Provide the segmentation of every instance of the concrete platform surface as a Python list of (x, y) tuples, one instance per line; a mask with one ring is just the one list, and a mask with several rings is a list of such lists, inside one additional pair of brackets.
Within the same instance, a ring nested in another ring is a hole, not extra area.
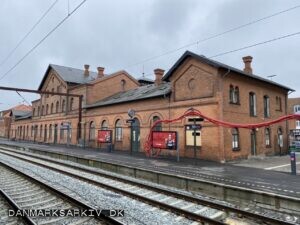
[(196, 163), (191, 159), (184, 159), (180, 162), (176, 162), (175, 160), (147, 158), (142, 155), (132, 155), (116, 152), (110, 153), (102, 151), (98, 149), (85, 149), (74, 147), (57, 146), (20, 142), (14, 142), (0, 139), (0, 143), (5, 144), (38, 149), (43, 151), (56, 152), (75, 155), (81, 157), (101, 160), (117, 164), (135, 167), (141, 167), (153, 171), (153, 170), (172, 174), (215, 182), (239, 187), (251, 189), (288, 196), (300, 198), (300, 176), (293, 176), (288, 173), (269, 170), (265, 169), (277, 165), (288, 164), (289, 160), (287, 156), (252, 160), (246, 160), (239, 163), (235, 162), (234, 164), (230, 163), (220, 164), (222, 163), (201, 160), (197, 160)]

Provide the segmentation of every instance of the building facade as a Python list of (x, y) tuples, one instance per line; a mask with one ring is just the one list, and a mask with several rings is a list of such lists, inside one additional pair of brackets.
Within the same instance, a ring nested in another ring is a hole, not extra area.
[[(300, 120), (290, 120), (289, 123), (289, 135), (290, 142), (289, 140), (290, 149), (293, 150), (300, 150)], [(289, 98), (288, 101), (288, 113), (291, 114), (300, 114), (300, 98)]]
[[(210, 117), (229, 122), (250, 124), (269, 121), (287, 114), (288, 107), (287, 98), (290, 88), (263, 78), (253, 74), (251, 66), (252, 57), (244, 57), (245, 68), (240, 70), (196, 54), (187, 51), (164, 76), (164, 70), (158, 69), (154, 70), (156, 80), (152, 82), (147, 79), (135, 79), (125, 71), (121, 71), (107, 75), (102, 67), (97, 68), (98, 72), (89, 72), (89, 66), (85, 65), (84, 70), (54, 65), (49, 65), (38, 89), (83, 95), (83, 122), (81, 128), (82, 137), (78, 142), (78, 98), (63, 97), (56, 95), (42, 95), (40, 99), (32, 102), (32, 116), (24, 117), (13, 121), (11, 134), (14, 138), (46, 143), (69, 144), (75, 145), (79, 143), (89, 147), (104, 148), (106, 144), (97, 143), (97, 132), (101, 129), (112, 130), (114, 150), (141, 152), (154, 121), (178, 118), (191, 107)], [(201, 147), (196, 147), (196, 158), (218, 161), (226, 161), (258, 155), (286, 154), (288, 147), (288, 122), (283, 122), (269, 127), (252, 130), (221, 127), (203, 120), (201, 134)], [(164, 131), (176, 131), (178, 135), (178, 148), (181, 157), (194, 157), (194, 147), (187, 145), (187, 127), (190, 123), (187, 118), (174, 123), (158, 125), (156, 129)], [(129, 119), (128, 109), (134, 110), (135, 114), (131, 125), (125, 122)], [(160, 154), (171, 155), (176, 155), (176, 151), (164, 150)]]

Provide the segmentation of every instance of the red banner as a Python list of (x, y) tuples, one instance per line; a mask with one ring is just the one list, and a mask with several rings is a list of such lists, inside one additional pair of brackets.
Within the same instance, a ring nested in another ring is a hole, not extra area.
[(112, 141), (112, 130), (98, 130), (98, 139), (97, 139), (99, 143), (111, 143)]
[(177, 148), (177, 132), (171, 131), (153, 131), (152, 134), (152, 147), (154, 148), (165, 149), (176, 150)]

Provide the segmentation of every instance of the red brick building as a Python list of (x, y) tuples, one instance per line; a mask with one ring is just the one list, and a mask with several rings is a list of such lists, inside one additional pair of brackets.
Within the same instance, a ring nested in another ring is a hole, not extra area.
[[(113, 136), (112, 141), (116, 150), (139, 152), (143, 150), (144, 143), (153, 122), (159, 119), (172, 119), (180, 116), (188, 109), (192, 107), (211, 117), (229, 122), (242, 123), (255, 123), (268, 121), (287, 114), (288, 107), (287, 98), (290, 88), (253, 74), (251, 66), (252, 57), (244, 57), (245, 68), (241, 70), (187, 51), (164, 76), (164, 70), (158, 69), (154, 71), (156, 77), (154, 83), (145, 78), (137, 80), (125, 71), (121, 71), (111, 74), (104, 74), (104, 68), (98, 67), (98, 72), (89, 72), (89, 66), (85, 65), (84, 70), (54, 65), (49, 65), (38, 89), (83, 95), (83, 118), (82, 131), (83, 137), (80, 142), (92, 147), (104, 147), (104, 144), (97, 143), (97, 130), (102, 129), (112, 130)], [(271, 155), (287, 152), (288, 142), (288, 123), (284, 122), (268, 127), (254, 130), (222, 128), (206, 121), (202, 122), (201, 139), (202, 146), (197, 148), (197, 158), (219, 161), (224, 161), (247, 157), (253, 155)], [(32, 116), (24, 117), (13, 122), (11, 134), (16, 138), (32, 140), (40, 142), (64, 144), (68, 142), (74, 145), (78, 143), (77, 137), (78, 125), (78, 98), (44, 95), (39, 99), (32, 102), (33, 109)], [(194, 157), (193, 147), (187, 145), (186, 125), (190, 124), (187, 118), (182, 121), (170, 124), (164, 124), (156, 129), (177, 131), (180, 156)], [(129, 117), (127, 111), (132, 108), (135, 112), (133, 127), (129, 127), (126, 121)], [(161, 154), (176, 154), (170, 150), (164, 150)]]
[[(296, 149), (300, 150), (300, 120), (290, 120), (289, 123), (290, 144), (291, 149)], [(300, 98), (289, 98), (288, 101), (288, 113), (291, 114), (300, 114)]]

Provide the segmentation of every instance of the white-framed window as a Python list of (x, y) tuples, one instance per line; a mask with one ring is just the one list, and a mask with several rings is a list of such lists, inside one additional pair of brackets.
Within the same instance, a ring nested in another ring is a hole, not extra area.
[(300, 129), (300, 120), (297, 120), (296, 123), (296, 129)]
[(255, 93), (251, 92), (249, 94), (249, 104), (250, 112), (250, 116), (256, 116), (256, 97)]
[(122, 123), (120, 119), (118, 119), (115, 124), (115, 141), (122, 141)]
[(295, 105), (294, 108), (294, 113), (300, 114), (300, 105)]
[(264, 117), (266, 118), (270, 117), (270, 100), (268, 96), (264, 96)]
[(234, 150), (238, 150), (240, 146), (239, 143), (239, 132), (237, 128), (233, 128), (232, 131), (232, 149)]
[(265, 131), (265, 143), (266, 147), (270, 147), (271, 143), (270, 138), (271, 140), (270, 128), (266, 128)]

